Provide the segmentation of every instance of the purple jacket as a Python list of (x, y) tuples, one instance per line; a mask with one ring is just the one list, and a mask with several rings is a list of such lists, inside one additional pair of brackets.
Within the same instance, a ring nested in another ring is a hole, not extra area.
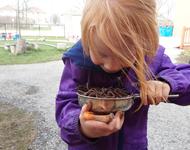
[[(61, 130), (61, 137), (68, 145), (69, 150), (147, 150), (147, 116), (149, 106), (143, 106), (138, 112), (134, 113), (134, 111), (138, 106), (141, 100), (135, 100), (133, 107), (129, 110), (125, 112), (125, 120), (122, 129), (116, 133), (106, 137), (102, 137), (97, 139), (89, 139), (82, 135), (79, 129), (79, 116), (81, 108), (78, 103), (78, 100), (76, 92), (76, 88), (78, 84), (85, 84), (89, 79), (86, 77), (90, 76), (90, 86), (117, 86), (118, 80), (119, 78), (122, 82), (124, 87), (128, 91), (132, 93), (138, 93), (137, 80), (135, 75), (133, 71), (129, 69), (127, 73), (132, 81), (132, 83), (121, 73), (113, 74), (109, 74), (103, 71), (97, 66), (94, 65), (89, 58), (83, 58), (85, 57), (77, 52), (82, 51), (82, 47), (80, 42), (68, 51), (75, 51), (75, 53), (66, 53), (63, 58), (65, 65), (62, 76), (60, 84), (59, 91), (56, 98), (56, 120)], [(190, 91), (190, 65), (180, 65), (176, 66), (170, 61), (169, 57), (164, 54), (164, 47), (159, 47), (157, 54), (154, 59), (150, 66), (151, 71), (155, 74), (158, 79), (164, 80), (170, 84), (171, 88), (171, 93), (176, 93), (180, 94), (180, 98), (172, 99), (171, 102), (181, 105), (190, 105), (190, 99), (188, 99)]]

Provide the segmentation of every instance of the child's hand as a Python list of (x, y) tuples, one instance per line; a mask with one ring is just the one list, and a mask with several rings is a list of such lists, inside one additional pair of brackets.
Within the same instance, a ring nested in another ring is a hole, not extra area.
[[(80, 116), (80, 120), (81, 130), (84, 135), (89, 138), (96, 138), (104, 136), (107, 136), (121, 129), (122, 125), (124, 121), (124, 113), (122, 112), (117, 112), (110, 120), (110, 115), (96, 115), (91, 118), (85, 118), (88, 116), (86, 116), (87, 114), (94, 115), (93, 113), (89, 112), (89, 106), (85, 104), (82, 108)], [(94, 117), (94, 119), (92, 118)]]
[(168, 98), (169, 93), (170, 91), (170, 87), (167, 83), (159, 81), (151, 80), (149, 81), (148, 82), (148, 86), (147, 101), (144, 103), (145, 105), (150, 104), (154, 104), (158, 105), (161, 102), (163, 102), (167, 100)]
[(102, 122), (107, 123), (107, 124), (113, 120), (114, 116), (112, 113), (108, 115), (97, 115), (92, 112), (86, 111), (86, 113), (85, 111), (83, 115), (85, 120), (94, 120)]

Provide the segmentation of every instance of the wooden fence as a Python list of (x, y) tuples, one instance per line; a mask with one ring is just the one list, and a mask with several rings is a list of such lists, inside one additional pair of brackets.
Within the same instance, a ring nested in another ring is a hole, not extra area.
[(181, 41), (180, 48), (183, 49), (190, 49), (190, 27), (184, 27), (182, 33)]

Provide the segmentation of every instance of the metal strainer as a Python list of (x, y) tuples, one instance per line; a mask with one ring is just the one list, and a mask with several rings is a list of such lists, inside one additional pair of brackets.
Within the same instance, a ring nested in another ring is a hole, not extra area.
[[(119, 111), (126, 111), (130, 109), (134, 103), (134, 101), (136, 98), (140, 98), (139, 94), (130, 95), (126, 97), (118, 98), (103, 98), (93, 97), (82, 95), (78, 93), (77, 92), (78, 96), (79, 103), (82, 107), (85, 104), (91, 103), (91, 111), (98, 113), (102, 113), (105, 114), (114, 112)], [(177, 95), (169, 95), (169, 98), (175, 98), (179, 96), (179, 95), (175, 94)], [(165, 101), (168, 102), (170, 101)]]

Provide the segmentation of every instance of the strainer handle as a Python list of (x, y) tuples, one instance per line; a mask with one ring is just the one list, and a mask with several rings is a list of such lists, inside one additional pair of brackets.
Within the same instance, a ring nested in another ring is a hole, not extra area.
[[(179, 96), (179, 94), (172, 94), (167, 97), (169, 98), (178, 98)], [(133, 98), (140, 98), (140, 95), (139, 94), (135, 94), (134, 93)]]

